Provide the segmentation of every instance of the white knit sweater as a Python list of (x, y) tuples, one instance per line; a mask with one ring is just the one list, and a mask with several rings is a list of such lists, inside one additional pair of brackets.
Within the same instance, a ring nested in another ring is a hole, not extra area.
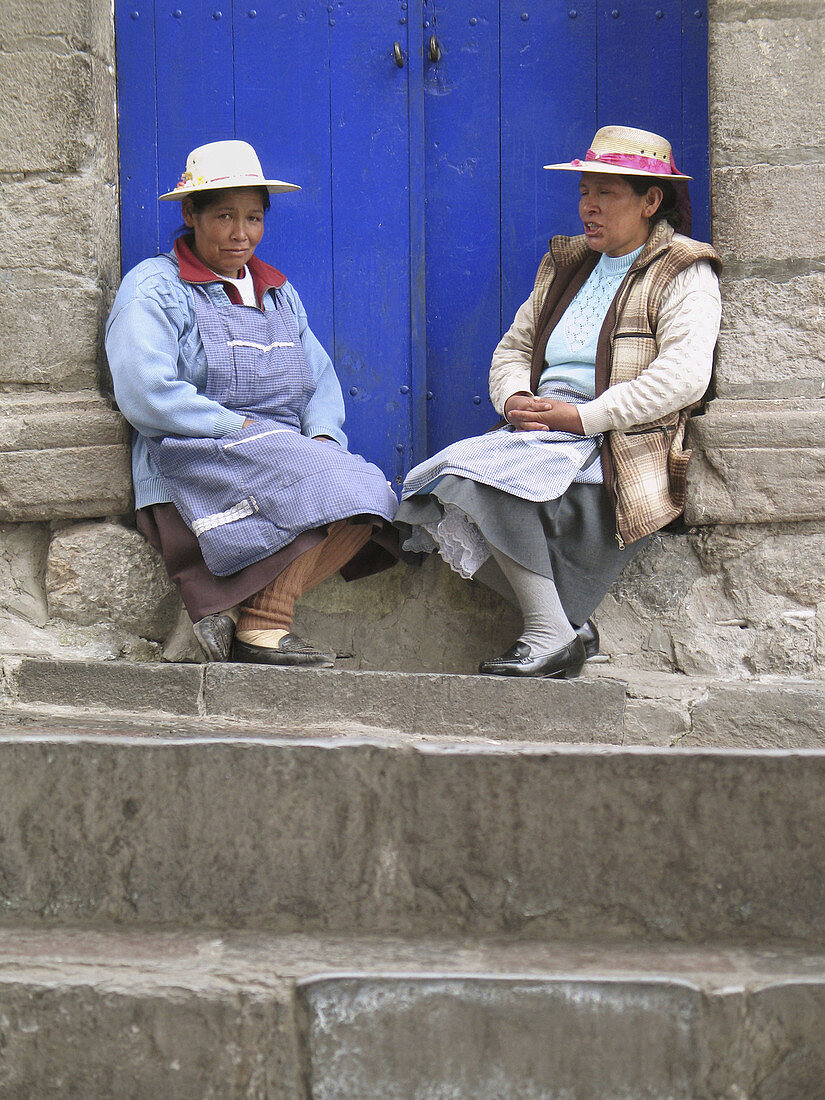
[[(721, 316), (721, 302), (718, 280), (709, 263), (703, 260), (692, 265), (675, 277), (663, 296), (657, 330), (658, 355), (637, 379), (612, 386), (597, 398), (578, 406), (585, 436), (615, 429), (626, 430), (637, 424), (647, 423), (692, 404), (703, 396), (711, 377), (713, 352), (718, 335)], [(514, 393), (530, 393), (531, 358), (535, 336), (533, 295), (519, 308), (512, 325), (495, 350), (489, 377), (490, 396), (495, 409), (502, 415), (507, 400)]]

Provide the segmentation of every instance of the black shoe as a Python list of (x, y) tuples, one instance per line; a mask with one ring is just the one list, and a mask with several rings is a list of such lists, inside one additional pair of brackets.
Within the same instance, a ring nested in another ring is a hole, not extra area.
[(553, 653), (532, 657), (530, 646), (518, 639), (502, 656), (482, 662), (478, 672), (483, 675), (554, 678), (574, 678), (579, 676), (586, 660), (584, 644), (578, 635), (574, 640)]
[(312, 667), (319, 668), (334, 666), (334, 656), (315, 650), (311, 645), (295, 635), (287, 633), (280, 641), (276, 647), (266, 647), (243, 642), (236, 639), (233, 648), (233, 660), (239, 662), (298, 667)]
[(589, 618), (583, 625), (578, 628), (574, 627), (575, 632), (582, 641), (585, 649), (586, 659), (589, 659), (598, 655), (600, 651), (600, 636), (595, 623)]
[(228, 614), (218, 613), (206, 616), (193, 624), (193, 631), (198, 642), (209, 661), (218, 662), (225, 662), (229, 660), (236, 628), (235, 620)]

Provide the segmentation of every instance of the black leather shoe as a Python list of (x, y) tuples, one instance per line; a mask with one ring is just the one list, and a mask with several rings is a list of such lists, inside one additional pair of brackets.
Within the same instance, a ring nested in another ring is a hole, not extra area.
[(209, 661), (218, 662), (225, 662), (229, 660), (236, 628), (235, 620), (229, 615), (218, 613), (206, 616), (193, 624), (193, 632), (205, 655)]
[(233, 660), (239, 662), (298, 667), (312, 667), (319, 668), (334, 666), (334, 657), (316, 650), (311, 645), (295, 635), (288, 633), (280, 641), (277, 647), (258, 646), (235, 639), (233, 649)]
[(482, 662), (478, 672), (483, 675), (553, 678), (574, 678), (579, 676), (586, 660), (584, 644), (578, 635), (575, 640), (550, 654), (532, 657), (530, 646), (518, 639), (502, 656)]
[(588, 619), (582, 626), (575, 628), (576, 633), (583, 643), (587, 660), (598, 655), (600, 651), (600, 636), (597, 628), (592, 619)]

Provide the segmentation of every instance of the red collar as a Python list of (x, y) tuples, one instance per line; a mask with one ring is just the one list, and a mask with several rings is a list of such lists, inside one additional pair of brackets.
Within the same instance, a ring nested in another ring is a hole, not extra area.
[[(238, 289), (233, 284), (223, 280), (201, 262), (192, 250), (185, 237), (180, 237), (174, 241), (174, 250), (178, 260), (181, 280), (192, 283), (221, 282), (231, 302), (240, 305), (242, 301)], [(260, 305), (265, 293), (271, 289), (278, 289), (285, 284), (286, 278), (282, 273), (254, 255), (247, 265), (252, 276), (256, 299)]]

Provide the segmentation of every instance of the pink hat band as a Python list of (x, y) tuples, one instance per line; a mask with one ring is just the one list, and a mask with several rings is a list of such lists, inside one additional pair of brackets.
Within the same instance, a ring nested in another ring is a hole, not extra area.
[[(619, 167), (637, 170), (653, 175), (660, 175), (679, 174), (672, 157), (669, 162), (634, 154), (616, 153), (595, 153), (592, 149), (588, 149), (585, 159), (586, 162), (597, 162)], [(570, 162), (574, 166), (581, 166), (584, 162), (577, 159)]]

